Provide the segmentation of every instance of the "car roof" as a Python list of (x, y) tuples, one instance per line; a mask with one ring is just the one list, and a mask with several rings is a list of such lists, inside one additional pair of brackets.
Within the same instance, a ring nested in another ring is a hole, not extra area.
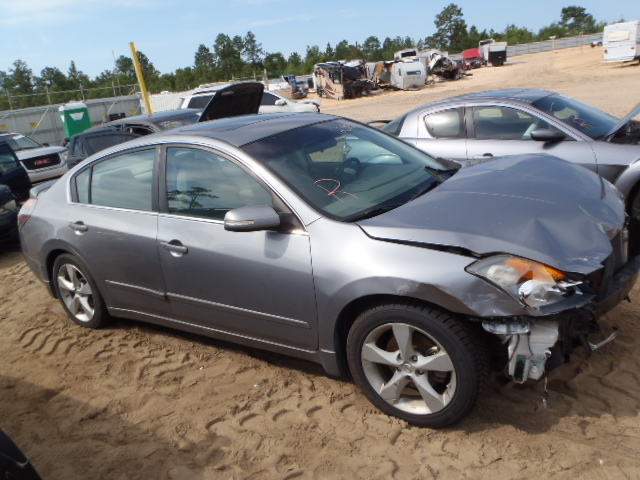
[(202, 111), (201, 109), (192, 109), (188, 108), (184, 109), (167, 110), (154, 113), (150, 116), (145, 114), (120, 118), (102, 125), (100, 127), (131, 123), (143, 123), (156, 125), (169, 120), (179, 120), (194, 115), (200, 115)]
[(499, 102), (507, 100), (530, 104), (537, 100), (554, 94), (554, 92), (537, 89), (503, 89), (497, 90), (475, 92), (461, 95), (445, 99), (428, 104), (429, 105), (470, 102), (476, 101), (489, 102)]
[[(244, 115), (236, 117), (231, 117), (199, 123), (184, 127), (180, 127), (166, 132), (155, 134), (152, 138), (157, 141), (187, 141), (185, 137), (204, 137), (209, 139), (223, 141), (236, 147), (240, 147), (265, 138), (290, 130), (341, 118), (336, 116), (316, 113), (303, 113), (289, 112), (287, 113), (261, 114)], [(149, 137), (142, 137), (129, 143), (130, 146), (139, 143), (148, 143)]]

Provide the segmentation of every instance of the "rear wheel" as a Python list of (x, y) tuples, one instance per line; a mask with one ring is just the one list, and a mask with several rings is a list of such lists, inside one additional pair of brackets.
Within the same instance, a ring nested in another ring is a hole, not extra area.
[(90, 276), (86, 265), (73, 255), (65, 254), (58, 257), (54, 263), (53, 272), (54, 287), (65, 311), (75, 323), (88, 328), (99, 328), (105, 325), (109, 320), (109, 316), (102, 299), (93, 280)]
[(369, 310), (359, 316), (349, 333), (347, 345), (348, 362), (355, 382), (374, 405), (384, 412), (420, 427), (441, 428), (459, 421), (471, 410), (481, 389), (486, 372), (487, 352), (480, 339), (474, 339), (462, 325), (449, 316), (419, 305), (395, 305), (382, 305)]

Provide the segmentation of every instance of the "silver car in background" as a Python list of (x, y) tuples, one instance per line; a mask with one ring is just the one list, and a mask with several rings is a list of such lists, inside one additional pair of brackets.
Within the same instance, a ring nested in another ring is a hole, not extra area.
[(561, 94), (543, 90), (527, 89), (512, 89), (471, 93), (445, 99), (418, 107), (381, 128), (403, 139), (432, 155), (464, 162), (474, 162), (484, 158), (518, 154), (545, 153), (576, 163), (596, 172), (616, 185), (626, 198), (628, 211), (640, 218), (640, 122), (634, 119), (640, 112), (640, 104), (633, 108), (628, 115), (620, 119), (592, 106)]
[(636, 241), (617, 188), (590, 171), (548, 155), (506, 157), (463, 168), (452, 162), (436, 160), (392, 136), (348, 119), (320, 114), (264, 114), (216, 120), (141, 138), (93, 155), (52, 186), (36, 190), (20, 212), (20, 236), (26, 262), (75, 322), (89, 328), (103, 327), (111, 316), (141, 320), (319, 362), (331, 374), (350, 374), (369, 400), (384, 412), (418, 426), (442, 427), (459, 421), (472, 409), (493, 359), (516, 382), (538, 379), (568, 358), (576, 344), (588, 345), (588, 336), (598, 332), (598, 318), (626, 298), (639, 272)]

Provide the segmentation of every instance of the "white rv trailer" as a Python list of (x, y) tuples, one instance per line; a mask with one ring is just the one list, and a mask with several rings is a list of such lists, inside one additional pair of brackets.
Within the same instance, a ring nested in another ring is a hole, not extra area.
[(603, 53), (605, 62), (626, 62), (640, 59), (640, 20), (630, 21), (617, 23), (605, 26), (603, 34)]

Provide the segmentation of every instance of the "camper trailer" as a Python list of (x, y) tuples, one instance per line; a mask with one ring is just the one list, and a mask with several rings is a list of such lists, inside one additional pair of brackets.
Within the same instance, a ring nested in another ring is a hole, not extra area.
[(391, 77), (390, 83), (392, 87), (404, 90), (417, 90), (425, 86), (427, 76), (426, 69), (422, 62), (417, 57), (413, 60), (407, 59), (395, 62), (392, 66)]
[(603, 34), (603, 53), (605, 62), (626, 62), (640, 59), (640, 20), (630, 21), (617, 23), (605, 26)]

